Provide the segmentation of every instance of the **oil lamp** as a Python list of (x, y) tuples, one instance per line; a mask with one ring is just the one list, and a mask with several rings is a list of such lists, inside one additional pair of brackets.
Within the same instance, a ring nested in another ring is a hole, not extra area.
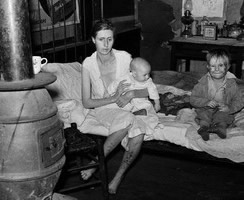
[(184, 16), (181, 17), (181, 21), (184, 25), (184, 30), (181, 34), (181, 36), (186, 38), (191, 37), (192, 37), (191, 29), (191, 25), (194, 20), (191, 13), (192, 9), (192, 1), (190, 0), (186, 0), (184, 6)]

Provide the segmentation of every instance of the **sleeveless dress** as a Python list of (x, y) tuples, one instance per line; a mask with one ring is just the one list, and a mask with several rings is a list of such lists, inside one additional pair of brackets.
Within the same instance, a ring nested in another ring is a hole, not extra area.
[[(130, 112), (117, 107), (112, 104), (107, 105), (99, 107), (93, 109), (94, 115), (99, 122), (106, 128), (108, 129), (109, 135), (115, 132), (130, 126), (127, 136), (123, 139), (122, 144), (125, 149), (128, 149), (127, 145), (128, 143), (128, 139), (135, 137), (141, 134), (146, 134), (146, 127), (144, 122), (135, 116)], [(92, 98), (97, 99), (104, 98), (107, 90), (104, 85), (98, 65), (97, 60), (97, 52), (94, 52), (91, 56), (86, 58), (83, 63), (83, 68), (89, 71), (91, 81), (92, 89)], [(116, 60), (116, 79), (125, 75), (128, 74), (129, 70), (130, 63), (132, 59), (130, 54), (124, 51), (120, 51), (118, 50), (112, 49)]]

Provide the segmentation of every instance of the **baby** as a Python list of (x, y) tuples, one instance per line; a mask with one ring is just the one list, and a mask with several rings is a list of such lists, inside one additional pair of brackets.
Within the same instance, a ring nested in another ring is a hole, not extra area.
[[(153, 107), (155, 112), (157, 112), (160, 110), (160, 106), (159, 95), (156, 86), (150, 77), (151, 67), (149, 63), (144, 59), (139, 57), (137, 57), (132, 60), (130, 64), (130, 69), (131, 73), (126, 75), (127, 76), (123, 77), (119, 80), (114, 81), (108, 88), (108, 92), (111, 94), (115, 92), (118, 85), (121, 81), (125, 82), (130, 85), (128, 89), (130, 90), (139, 89), (147, 89), (149, 94), (149, 97), (154, 103)], [(152, 107), (152, 103), (150, 102), (148, 98), (133, 98), (131, 102), (124, 107), (124, 109), (129, 110), (133, 112), (143, 109), (146, 109), (148, 113), (151, 107)]]
[[(140, 129), (144, 131), (146, 135), (150, 135), (154, 133), (156, 127), (159, 123), (159, 119), (156, 113), (160, 110), (160, 106), (159, 95), (156, 86), (150, 77), (150, 73), (151, 69), (150, 64), (145, 60), (139, 57), (132, 59), (130, 66), (130, 70), (131, 72), (121, 79), (113, 82), (108, 88), (108, 93), (112, 93), (115, 92), (120, 82), (122, 81), (128, 86), (128, 90), (141, 89), (147, 89), (149, 94), (149, 98), (140, 98), (133, 98), (130, 103), (128, 103), (125, 107), (121, 108), (133, 112), (134, 115), (137, 115), (137, 123), (140, 124)], [(152, 99), (154, 103), (152, 104), (149, 99)]]

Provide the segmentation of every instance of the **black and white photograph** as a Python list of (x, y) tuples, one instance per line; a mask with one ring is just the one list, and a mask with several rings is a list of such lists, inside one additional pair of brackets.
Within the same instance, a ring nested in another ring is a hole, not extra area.
[(0, 0), (0, 200), (244, 200), (244, 0)]

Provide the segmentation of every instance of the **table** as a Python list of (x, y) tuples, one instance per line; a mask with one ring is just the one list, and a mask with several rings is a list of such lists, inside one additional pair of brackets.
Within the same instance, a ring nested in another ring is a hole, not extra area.
[(218, 48), (225, 48), (230, 54), (232, 59), (230, 71), (231, 71), (239, 78), (241, 78), (242, 70), (242, 62), (244, 59), (244, 41), (237, 41), (236, 39), (228, 38), (219, 38), (216, 40), (207, 40), (200, 36), (196, 36), (188, 38), (181, 37), (177, 37), (169, 41), (169, 43), (171, 46), (171, 53), (170, 66), (171, 70), (178, 71), (177, 66), (177, 61), (178, 59), (182, 59), (186, 60), (186, 71), (190, 71), (190, 62), (191, 60), (195, 60), (206, 61), (206, 56), (207, 52), (211, 49)]

